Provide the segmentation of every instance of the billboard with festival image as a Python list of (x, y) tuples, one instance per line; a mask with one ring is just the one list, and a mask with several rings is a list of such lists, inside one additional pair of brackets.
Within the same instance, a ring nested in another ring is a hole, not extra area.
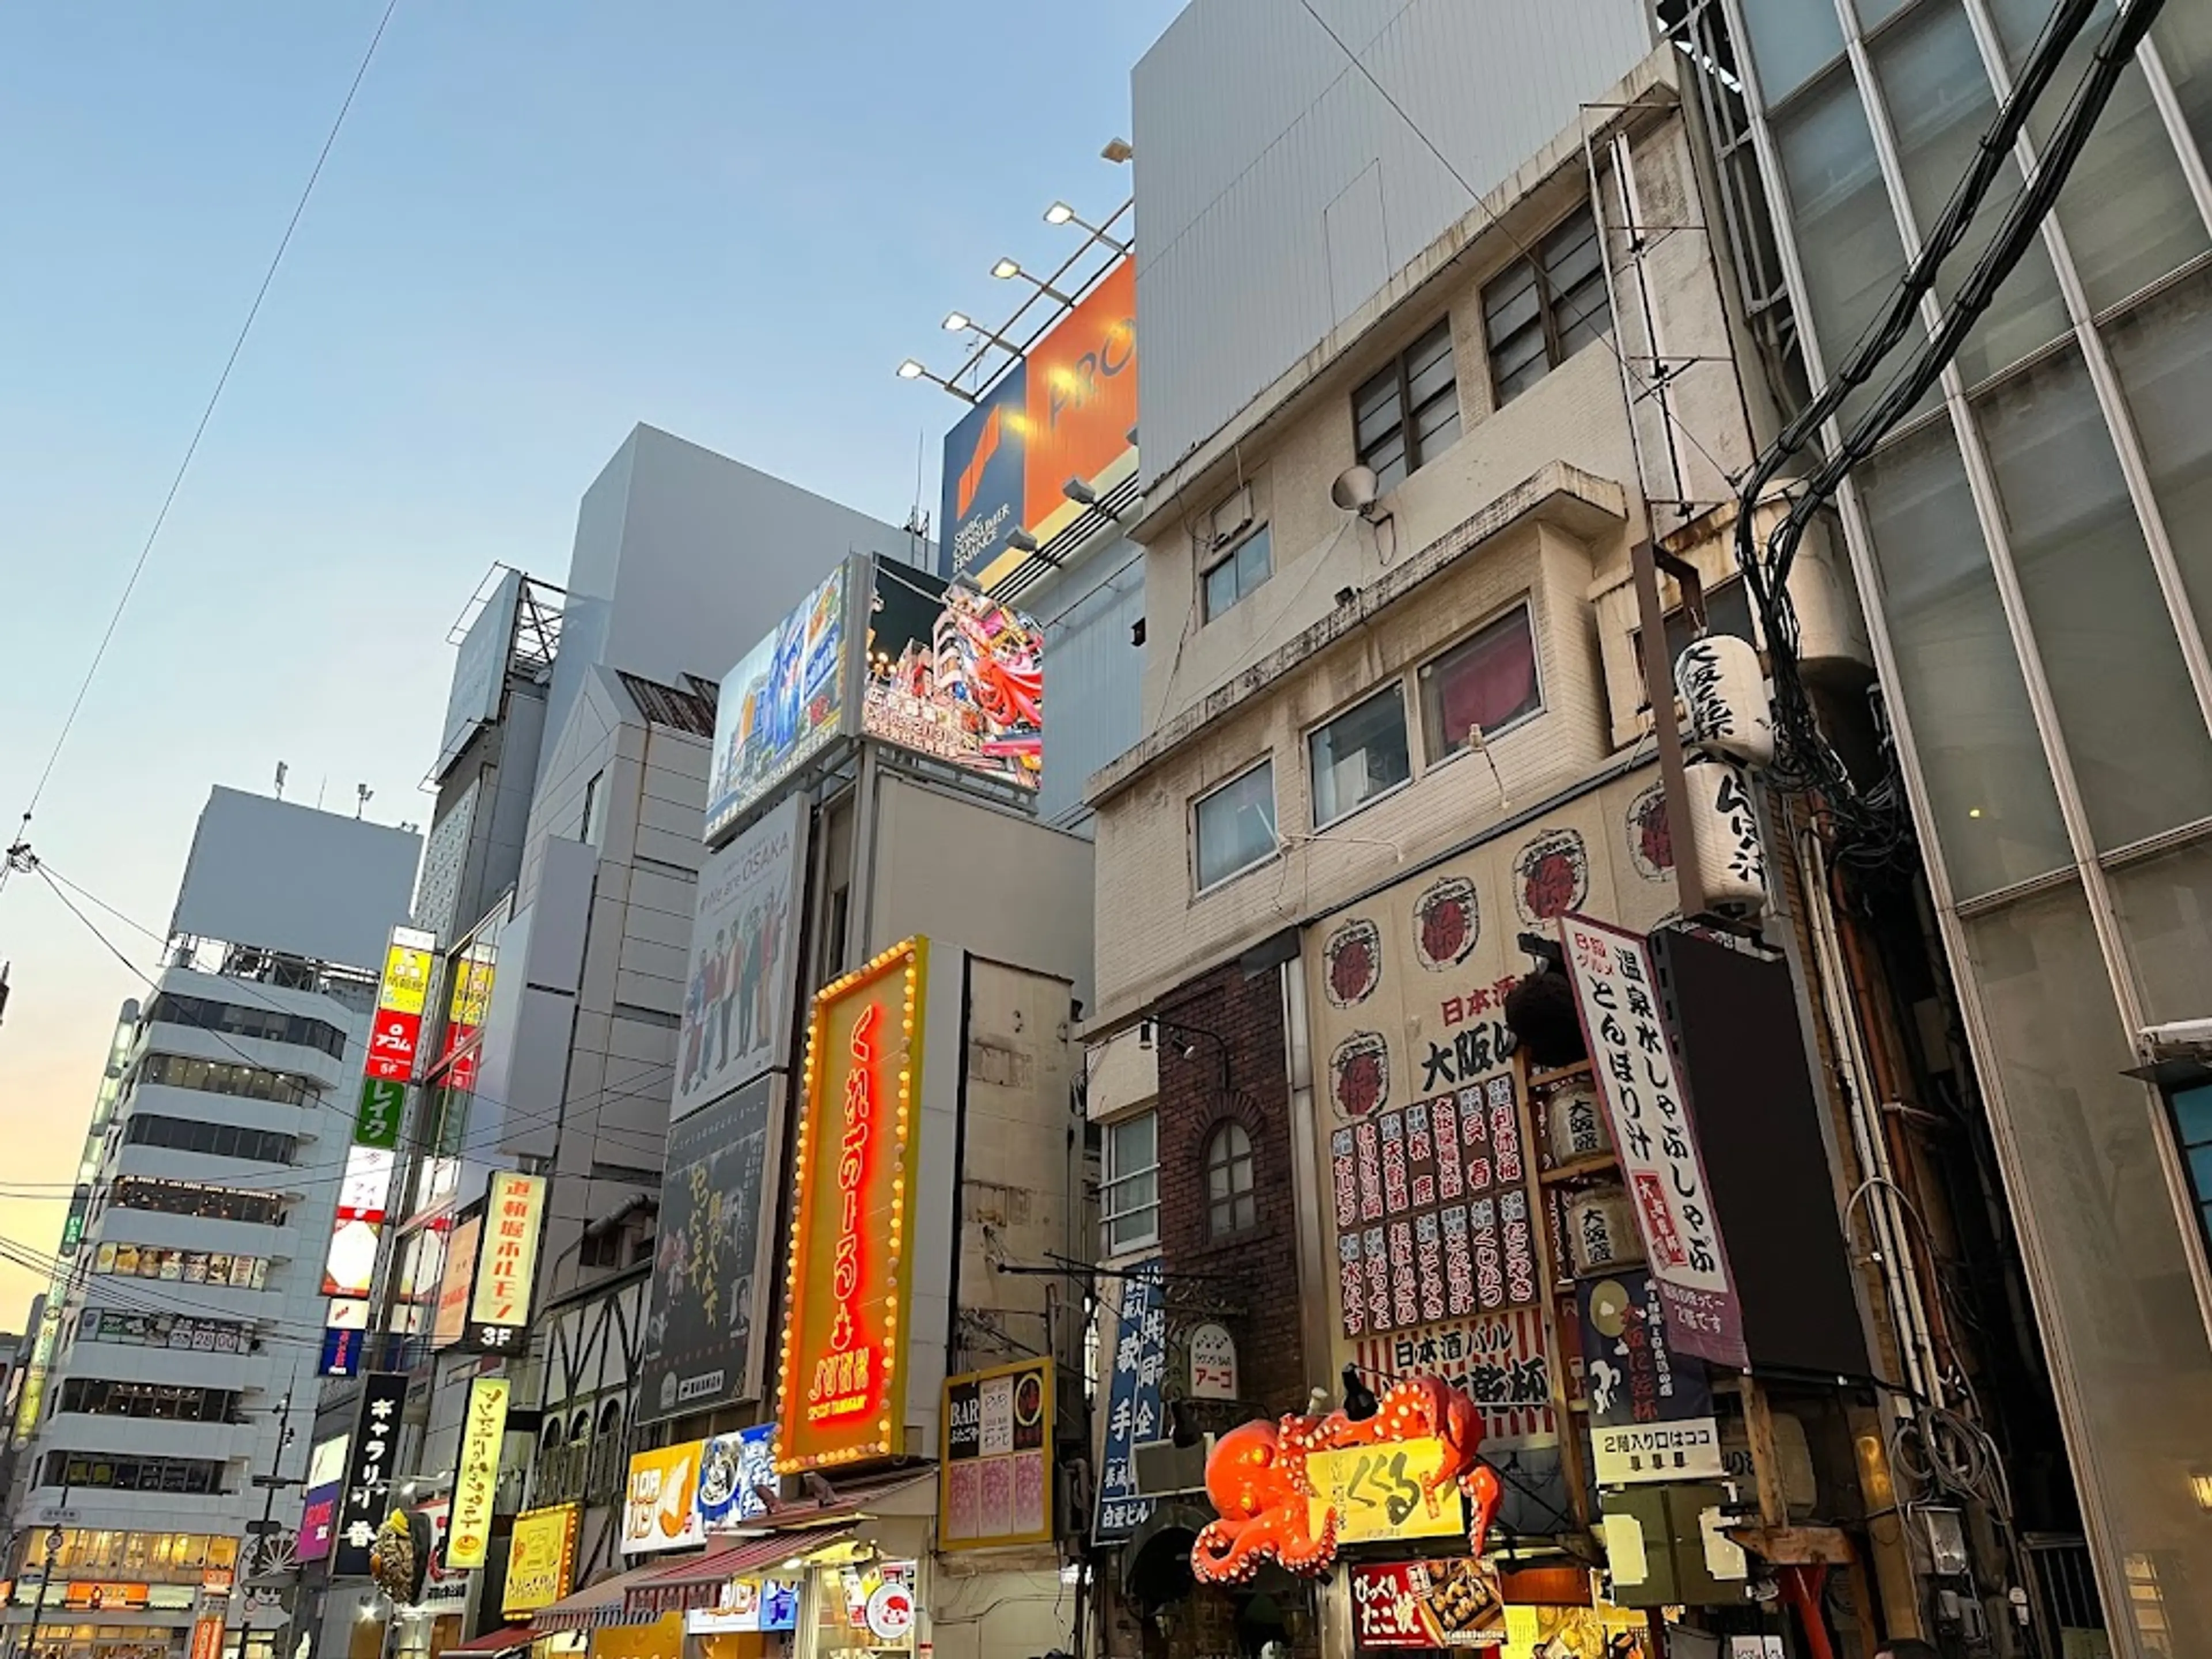
[(867, 623), (863, 724), (866, 735), (1018, 787), (1035, 791), (1042, 778), (1044, 676), (1042, 628), (1034, 620), (963, 583), (949, 584), (925, 571), (877, 561)]

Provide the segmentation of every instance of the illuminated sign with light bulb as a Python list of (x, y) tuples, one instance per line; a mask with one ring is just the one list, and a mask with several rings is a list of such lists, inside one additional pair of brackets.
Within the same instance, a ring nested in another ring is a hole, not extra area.
[(928, 942), (916, 938), (896, 947), (820, 991), (812, 1007), (795, 1162), (793, 1214), (787, 1278), (777, 1467), (782, 1474), (901, 1455), (905, 1451), (906, 1304), (911, 1277), (912, 1207), (908, 1200), (916, 1161)]

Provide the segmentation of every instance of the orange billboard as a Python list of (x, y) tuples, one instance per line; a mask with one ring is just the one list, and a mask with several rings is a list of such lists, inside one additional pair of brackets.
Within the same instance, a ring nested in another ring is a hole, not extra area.
[(1129, 434), (1138, 426), (1134, 260), (1124, 258), (1029, 355), (1024, 495), (1030, 523), (1042, 522), (1066, 504), (1062, 488), (1070, 479), (1090, 483), (1132, 447)]
[(795, 1170), (781, 1358), (777, 1469), (787, 1473), (903, 1455), (907, 1334), (902, 1322), (911, 1272), (912, 1210), (908, 1201), (916, 1165), (918, 1096), (928, 960), (927, 940), (915, 938), (818, 992), (811, 1012)]

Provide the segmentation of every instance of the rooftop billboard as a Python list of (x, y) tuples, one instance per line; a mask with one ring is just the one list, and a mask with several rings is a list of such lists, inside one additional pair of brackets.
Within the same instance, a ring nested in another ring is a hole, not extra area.
[(950, 585), (924, 571), (878, 561), (876, 565), (867, 626), (862, 729), (866, 735), (1016, 787), (1035, 791), (1042, 779), (1044, 631), (1035, 620), (960, 582)]
[(939, 572), (949, 580), (965, 579), (986, 592), (1018, 567), (1025, 556), (1010, 541), (1018, 531), (1046, 541), (1082, 509), (1063, 492), (1071, 479), (1094, 485), (1132, 453), (1139, 416), (1134, 261), (1126, 258), (1111, 269), (1080, 302), (991, 389), (945, 438), (940, 504)]
[(848, 595), (854, 566), (840, 563), (801, 604), (742, 658), (720, 683), (704, 835), (713, 843), (745, 811), (845, 731), (848, 669), (847, 659)]

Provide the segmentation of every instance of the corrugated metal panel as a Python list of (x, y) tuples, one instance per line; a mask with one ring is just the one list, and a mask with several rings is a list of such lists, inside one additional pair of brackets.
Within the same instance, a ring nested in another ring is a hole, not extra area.
[(1144, 615), (1144, 568), (1139, 549), (1121, 539), (1101, 550), (1060, 581), (1023, 597), (1022, 606), (1047, 624), (1045, 757), (1037, 808), (1041, 820), (1064, 828), (1079, 828), (1087, 815), (1081, 803), (1085, 787), (1092, 773), (1139, 741), (1142, 652), (1132, 645), (1131, 628)]
[[(1147, 477), (1156, 477), (1206, 439), (1473, 206), (1473, 198), (1297, 0), (1194, 0), (1139, 64), (1133, 77), (1140, 327), (1146, 356), (1141, 428)], [(1642, 0), (1312, 0), (1324, 18), (1477, 192), (1488, 191), (1576, 120), (1581, 102), (1612, 87), (1653, 48)]]

